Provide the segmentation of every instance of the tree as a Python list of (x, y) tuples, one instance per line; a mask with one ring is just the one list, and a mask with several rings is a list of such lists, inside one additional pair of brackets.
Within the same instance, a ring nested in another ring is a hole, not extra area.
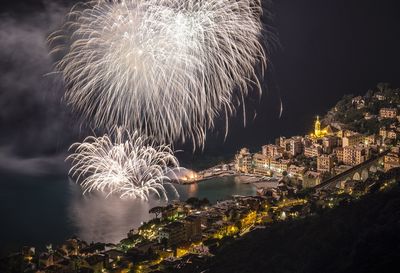
[(387, 171), (386, 175), (390, 178), (394, 179), (398, 181), (400, 181), (400, 168), (398, 167), (394, 168), (393, 168)]
[(382, 83), (378, 83), (377, 86), (378, 90), (381, 92), (385, 92), (386, 90), (390, 88), (390, 84), (388, 83), (380, 82)]
[(164, 208), (159, 206), (158, 206), (151, 208), (149, 211), (149, 213), (151, 213), (155, 214), (155, 217), (158, 218), (158, 217), (164, 210)]
[(194, 208), (199, 208), (201, 207), (210, 205), (210, 201), (206, 198), (201, 199), (201, 200), (195, 197), (190, 197), (190, 198), (186, 200), (186, 203), (190, 205)]
[(350, 108), (352, 101), (353, 95), (345, 95), (336, 105), (337, 111), (340, 112), (345, 111)]
[(168, 244), (168, 239), (164, 237), (164, 238), (161, 239), (161, 244), (165, 247), (163, 248), (167, 248)]
[(362, 111), (355, 109), (348, 109), (345, 114), (345, 123), (350, 123), (359, 120), (363, 118), (363, 114)]
[(369, 89), (365, 95), (366, 100), (367, 99), (371, 99), (373, 97), (374, 91), (370, 89)]
[(382, 119), (380, 122), (380, 126), (383, 127), (387, 127), (396, 122), (398, 120), (394, 119)]
[(201, 200), (201, 204), (202, 208), (204, 206), (209, 206), (210, 205), (210, 201), (206, 198), (204, 198)]
[(378, 119), (374, 118), (373, 119), (367, 120), (361, 120), (359, 128), (358, 128), (361, 133), (367, 133), (371, 134), (373, 133), (377, 133), (379, 130), (380, 123), (379, 123)]
[(196, 197), (191, 197), (187, 199), (186, 202), (188, 204), (193, 206), (199, 203), (199, 199)]
[(303, 189), (299, 191), (298, 190), (297, 197), (302, 198), (306, 198), (310, 196), (314, 191), (314, 189), (312, 188), (305, 188)]
[(242, 228), (242, 223), (239, 219), (238, 221), (235, 221), (235, 226), (238, 228), (239, 232)]

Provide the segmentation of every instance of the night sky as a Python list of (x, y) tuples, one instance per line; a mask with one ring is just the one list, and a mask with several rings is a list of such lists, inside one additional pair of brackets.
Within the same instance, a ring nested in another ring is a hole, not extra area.
[[(396, 0), (366, 0), (362, 1), (348, 0), (323, 1), (319, 0), (282, 0), (273, 2), (274, 25), (281, 45), (272, 49), (269, 68), (264, 85), (265, 89), (261, 101), (251, 96), (247, 101), (247, 127), (243, 128), (243, 116), (240, 110), (230, 121), (230, 132), (227, 139), (223, 141), (224, 129), (221, 125), (210, 133), (204, 153), (212, 156), (232, 153), (242, 146), (257, 147), (281, 135), (303, 134), (311, 129), (313, 117), (318, 114), (322, 115), (345, 94), (362, 94), (380, 82), (388, 82), (400, 87), (400, 17), (398, 13), (400, 5)], [(48, 56), (45, 40), (48, 34), (62, 23), (64, 15), (76, 1), (24, 1), (20, 0), (0, 5), (0, 170), (31, 175), (64, 172), (66, 167), (63, 161), (68, 147), (72, 142), (82, 140), (90, 132), (79, 124), (61, 100), (63, 89), (54, 75), (47, 75), (52, 69), (52, 61)], [(191, 146), (176, 145), (187, 150), (185, 160), (190, 158)], [(279, 119), (280, 99), (283, 103), (283, 115)]]

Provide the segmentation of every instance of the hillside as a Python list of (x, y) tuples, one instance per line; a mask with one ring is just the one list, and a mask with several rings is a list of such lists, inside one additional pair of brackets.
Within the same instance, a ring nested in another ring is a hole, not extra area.
[(400, 256), (400, 188), (397, 183), (394, 189), (369, 195), (356, 202), (342, 205), (319, 215), (296, 221), (279, 223), (265, 229), (253, 232), (243, 238), (223, 247), (208, 266), (207, 272), (244, 272), (255, 273), (259, 272), (278, 273), (292, 273), (296, 272), (313, 273), (322, 273), (391, 272), (397, 267)]

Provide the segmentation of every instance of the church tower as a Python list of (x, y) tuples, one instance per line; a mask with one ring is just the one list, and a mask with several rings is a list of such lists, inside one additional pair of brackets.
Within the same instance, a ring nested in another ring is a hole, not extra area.
[(319, 116), (317, 116), (317, 118), (315, 122), (315, 124), (314, 133), (315, 137), (321, 137), (322, 135), (321, 128), (321, 124), (319, 118)]

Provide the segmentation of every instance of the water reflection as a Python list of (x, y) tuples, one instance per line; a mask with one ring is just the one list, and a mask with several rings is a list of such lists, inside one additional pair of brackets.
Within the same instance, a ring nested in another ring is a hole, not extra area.
[(195, 184), (190, 184), (188, 187), (188, 194), (191, 196), (197, 195), (196, 194), (198, 190), (198, 185), (197, 183)]
[(190, 197), (207, 198), (211, 203), (215, 203), (220, 200), (230, 199), (232, 195), (255, 195), (256, 191), (254, 187), (248, 184), (244, 184), (241, 180), (235, 177), (222, 177), (220, 178), (215, 178), (195, 184), (185, 185), (177, 185), (176, 187), (180, 195), (180, 200), (186, 200)]
[(138, 200), (124, 200), (117, 197), (109, 197), (106, 199), (101, 193), (93, 193), (83, 196), (80, 187), (70, 182), (72, 196), (68, 212), (70, 221), (76, 228), (79, 237), (87, 241), (93, 241), (110, 242), (114, 243), (119, 241), (126, 236), (127, 232), (131, 229), (140, 226), (141, 222), (150, 220), (153, 217), (147, 212), (153, 207), (159, 205), (165, 205), (165, 202), (153, 200), (149, 202)]
[[(69, 182), (70, 196), (70, 204), (68, 210), (68, 218), (77, 232), (77, 236), (89, 242), (93, 241), (110, 242), (114, 243), (119, 241), (126, 236), (127, 232), (131, 229), (140, 226), (141, 222), (147, 221), (154, 216), (148, 213), (151, 207), (162, 205), (166, 205), (166, 201), (152, 200), (148, 202), (140, 200), (123, 200), (117, 197), (108, 197), (107, 199), (101, 194), (91, 194), (83, 196), (80, 187), (73, 182)], [(237, 180), (231, 177), (211, 179), (198, 184), (182, 185), (176, 185), (180, 200), (186, 200), (190, 197), (208, 198), (213, 203), (219, 200), (227, 199), (236, 194), (247, 195), (255, 195), (255, 189), (250, 185), (244, 184)], [(177, 198), (171, 189), (167, 189), (171, 200)]]

